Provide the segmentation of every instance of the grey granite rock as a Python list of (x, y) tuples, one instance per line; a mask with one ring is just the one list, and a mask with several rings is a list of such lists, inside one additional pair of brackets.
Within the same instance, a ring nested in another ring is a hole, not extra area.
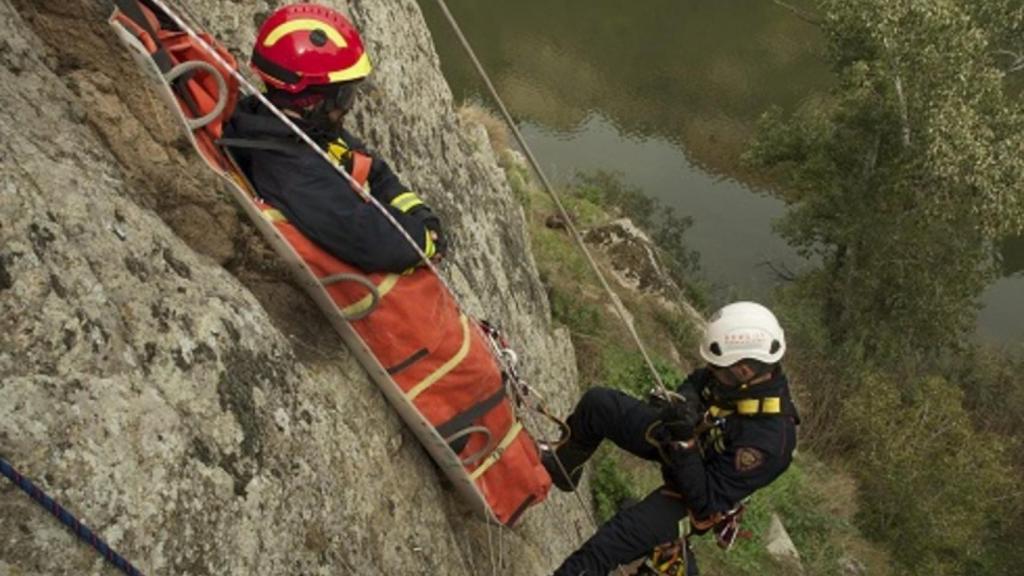
[[(531, 575), (549, 572), (591, 527), (575, 499), (555, 493), (514, 531), (497, 531), (471, 516), (319, 314), (300, 292), (178, 134), (177, 128), (105, 25), (110, 3), (99, 0), (0, 0), (0, 453), (36, 481), (148, 574), (472, 574), (491, 573)], [(377, 69), (352, 126), (440, 210), (455, 238), (446, 270), (470, 312), (500, 322), (522, 353), (530, 379), (560, 412), (568, 409), (576, 391), (573, 353), (566, 334), (554, 329), (525, 235), (523, 217), (480, 131), (461, 131), (425, 25), (413, 0), (378, 0), (339, 5), (362, 27)], [(0, 570), (13, 574), (110, 574), (102, 559), (7, 482), (0, 484)], [(193, 0), (188, 10), (240, 55), (247, 52), (258, 22), (277, 3)]]

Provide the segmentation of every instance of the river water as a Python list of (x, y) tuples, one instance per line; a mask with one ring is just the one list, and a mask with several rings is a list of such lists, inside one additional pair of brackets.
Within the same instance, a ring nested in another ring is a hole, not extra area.
[[(695, 220), (685, 241), (701, 255), (702, 276), (719, 288), (717, 300), (766, 297), (778, 280), (778, 271), (799, 271), (809, 265), (773, 232), (772, 221), (785, 213), (783, 204), (748, 184), (756, 179), (745, 173), (739, 159), (761, 113), (773, 105), (792, 110), (811, 94), (829, 88), (830, 74), (822, 59), (823, 42), (816, 28), (769, 0), (646, 0), (637, 3), (618, 0), (559, 1), (542, 0), (447, 0), (450, 7), (549, 175), (557, 182), (568, 182), (578, 171), (610, 170), (620, 172), (623, 180)], [(1024, 340), (1024, 239), (1004, 246), (1004, 277), (985, 291), (978, 332), (986, 340), (1006, 343)], [(483, 86), (433, 0), (420, 0), (446, 75), (457, 100), (477, 100), (489, 106)]]

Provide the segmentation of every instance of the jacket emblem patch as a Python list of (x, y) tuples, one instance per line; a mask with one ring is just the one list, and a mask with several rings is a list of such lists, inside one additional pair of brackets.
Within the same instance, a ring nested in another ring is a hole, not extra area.
[(765, 456), (763, 452), (755, 448), (744, 447), (738, 449), (735, 458), (735, 466), (738, 471), (742, 472), (746, 472), (754, 470), (760, 467), (765, 462)]

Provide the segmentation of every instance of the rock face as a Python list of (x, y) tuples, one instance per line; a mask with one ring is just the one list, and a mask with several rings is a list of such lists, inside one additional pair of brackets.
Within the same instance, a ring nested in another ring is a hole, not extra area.
[(608, 267), (620, 285), (637, 293), (651, 295), (665, 308), (680, 310), (700, 326), (704, 325), (705, 321), (701, 313), (684, 300), (678, 297), (681, 292), (680, 286), (664, 268), (658, 256), (658, 250), (653, 240), (628, 218), (621, 218), (589, 229), (584, 235), (585, 241), (600, 248), (608, 262)]
[(766, 548), (770, 555), (780, 562), (791, 568), (793, 572), (799, 574), (803, 573), (800, 557), (799, 553), (783, 525), (780, 518), (777, 514), (772, 514), (767, 532), (765, 536)]
[[(106, 26), (110, 4), (101, 0), (0, 0), (0, 454), (36, 481), (147, 574), (482, 574), (533, 575), (551, 571), (590, 528), (575, 499), (554, 494), (513, 532), (488, 527), (466, 509), (309, 301), (302, 295), (177, 133), (177, 127)], [(381, 152), (442, 213), (454, 242), (446, 269), (469, 312), (502, 324), (526, 360), (527, 375), (559, 412), (567, 409), (575, 393), (575, 365), (568, 337), (554, 328), (525, 237), (523, 218), (481, 131), (461, 132), (420, 11), (412, 0), (329, 2), (350, 13), (363, 32), (377, 69), (353, 119), (353, 129)], [(0, 485), (0, 574), (110, 574), (103, 560), (5, 480)], [(248, 51), (257, 24), (278, 3), (261, 1), (197, 0), (188, 3), (191, 14), (240, 55)]]

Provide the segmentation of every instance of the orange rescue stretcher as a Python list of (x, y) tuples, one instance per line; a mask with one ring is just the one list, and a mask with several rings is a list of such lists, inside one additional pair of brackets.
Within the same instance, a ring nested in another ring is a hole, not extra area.
[(540, 462), (537, 445), (518, 418), (507, 389), (506, 377), (483, 327), (460, 310), (457, 303), (438, 276), (423, 266), (408, 274), (368, 274), (333, 257), (303, 235), (277, 211), (261, 201), (220, 140), (224, 123), (229, 119), (238, 98), (238, 81), (232, 74), (237, 64), (230, 53), (205, 33), (198, 34), (232, 69), (226, 69), (153, 2), (146, 0), (117, 0), (110, 24), (141, 66), (151, 73), (172, 110), (179, 116), (193, 145), (211, 169), (227, 181), (236, 200), (334, 326), (378, 386), (467, 502), (488, 520), (512, 527), (527, 508), (544, 500), (552, 482)]

